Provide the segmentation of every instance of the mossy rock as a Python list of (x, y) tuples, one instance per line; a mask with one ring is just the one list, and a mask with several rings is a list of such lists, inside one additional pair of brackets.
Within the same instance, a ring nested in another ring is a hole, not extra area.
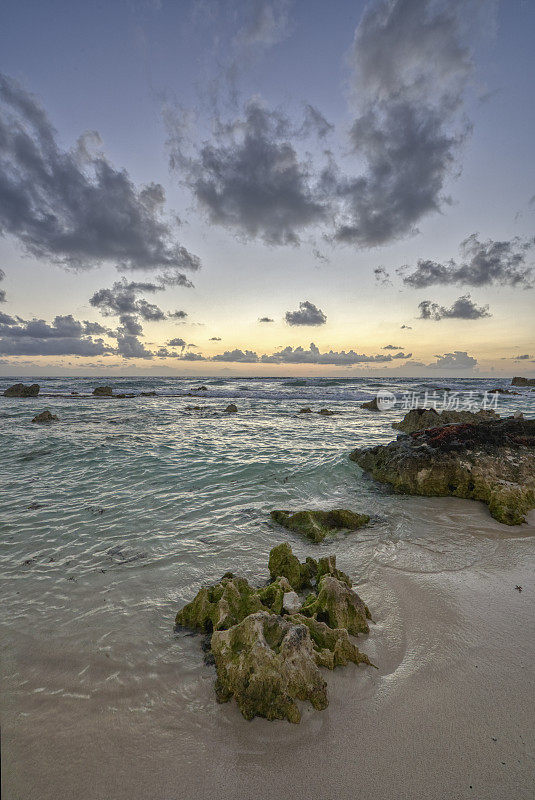
[[(269, 565), (272, 582), (256, 590), (243, 578), (227, 573), (214, 586), (202, 587), (193, 601), (185, 606), (176, 616), (176, 624), (211, 634), (205, 641), (206, 663), (214, 663), (217, 671), (216, 694), (219, 702), (225, 702), (234, 697), (243, 716), (248, 719), (258, 716), (300, 722), (300, 713), (296, 700), (307, 701), (320, 710), (327, 706), (326, 684), (318, 668), (323, 667), (331, 669), (350, 663), (371, 663), (350, 639), (350, 635), (368, 631), (369, 609), (352, 589), (349, 576), (337, 569), (335, 556), (329, 556), (316, 561), (310, 557), (302, 564), (286, 542), (270, 551)], [(295, 593), (306, 587), (311, 591), (304, 602)], [(293, 609), (286, 614), (284, 599), (290, 595), (293, 602), (286, 607)]]
[(246, 579), (234, 576), (228, 572), (219, 582), (212, 586), (202, 587), (194, 599), (179, 611), (175, 620), (175, 625), (195, 629), (208, 633), (217, 630), (227, 629), (240, 622), (250, 614), (262, 610), (270, 610), (263, 605), (257, 590), (250, 586)]
[(329, 511), (315, 510), (306, 510), (293, 513), (282, 510), (275, 510), (271, 512), (271, 517), (275, 522), (292, 531), (303, 535), (314, 543), (322, 542), (327, 535), (339, 530), (356, 530), (370, 522), (370, 517), (365, 514), (360, 514), (344, 509), (334, 509)]
[(250, 615), (240, 623), (229, 630), (216, 632), (212, 636), (211, 645), (217, 671), (216, 694), (219, 702), (226, 702), (234, 697), (241, 712), (247, 720), (259, 715), (269, 720), (282, 719), (297, 723), (301, 716), (296, 700), (309, 701), (316, 710), (325, 709), (328, 704), (325, 681), (318, 668), (317, 657), (308, 627), (304, 624), (295, 624), (282, 617), (264, 611)]

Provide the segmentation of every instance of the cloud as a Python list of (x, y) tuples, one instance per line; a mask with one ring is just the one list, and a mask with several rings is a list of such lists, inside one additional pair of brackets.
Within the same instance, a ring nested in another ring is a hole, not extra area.
[(436, 361), (426, 365), (431, 368), (446, 369), (471, 369), (477, 365), (477, 359), (468, 355), (466, 351), (455, 351), (452, 353), (446, 353), (442, 355), (435, 355)]
[(151, 360), (154, 354), (150, 350), (146, 349), (142, 342), (136, 336), (125, 333), (117, 336), (117, 353), (126, 359), (137, 358)]
[(404, 324), (399, 327), (402, 329), (412, 330), (412, 327), (405, 324)]
[(189, 351), (180, 356), (179, 355), (180, 360), (189, 361), (203, 361), (207, 360), (202, 354)]
[(422, 301), (419, 305), (421, 319), (428, 319), (436, 321), (450, 318), (470, 320), (478, 319), (491, 316), (488, 305), (484, 306), (477, 306), (471, 299), (470, 295), (465, 295), (457, 299), (449, 309), (434, 302), (427, 300)]
[(274, 321), (274, 319), (267, 317), (262, 317), (257, 320), (261, 323), (273, 323)]
[(286, 312), (285, 317), (287, 324), (294, 326), (317, 326), (325, 324), (327, 320), (326, 315), (312, 303), (308, 301), (304, 301), (299, 304), (299, 310), (291, 312), (290, 311)]
[(43, 109), (35, 98), (12, 79), (0, 74), (0, 233), (12, 235), (30, 255), (72, 268), (89, 268), (109, 260), (124, 269), (192, 269), (198, 260), (174, 239), (171, 229), (162, 216), (166, 196), (163, 187), (157, 183), (137, 189), (126, 170), (117, 170), (96, 147), (100, 146), (100, 136), (94, 132), (82, 136), (73, 150), (61, 150), (57, 143), (56, 133)]
[(390, 344), (389, 344), (385, 346), (384, 345), (382, 349), (389, 350), (402, 350), (402, 348), (401, 346), (397, 346)]
[(168, 317), (174, 319), (178, 320), (182, 320), (186, 318), (188, 315), (185, 311), (181, 310), (176, 310), (176, 311), (168, 313)]
[(288, 13), (290, 5), (289, 0), (270, 0), (248, 0), (242, 7), (242, 18), (241, 25), (234, 39), (234, 44), (240, 50), (256, 50), (260, 48), (268, 48), (273, 46), (286, 38), (289, 28), (289, 20)]
[(185, 340), (182, 339), (177, 337), (170, 340), (167, 344), (172, 347), (178, 347), (185, 348), (186, 344)]
[(326, 219), (327, 207), (320, 197), (310, 163), (300, 160), (291, 139), (297, 135), (288, 118), (280, 112), (267, 110), (255, 99), (245, 104), (243, 117), (227, 124), (216, 121), (215, 143), (204, 142), (200, 147), (193, 145), (193, 155), (186, 156), (184, 136), (180, 121), (167, 116), (171, 151), (170, 164), (172, 169), (178, 170), (193, 193), (201, 209), (207, 213), (210, 222), (233, 230), (246, 238), (260, 238), (270, 245), (298, 245), (300, 230)]
[(533, 357), (529, 354), (523, 354), (521, 355), (517, 356), (513, 359), (516, 361), (525, 360), (529, 360)]
[(129, 282), (125, 278), (114, 283), (111, 289), (103, 288), (94, 293), (89, 301), (92, 306), (98, 308), (104, 316), (131, 315), (140, 316), (147, 321), (160, 321), (165, 319), (166, 315), (157, 305), (150, 303), (144, 299), (138, 299), (138, 293), (147, 292), (151, 293), (163, 290), (163, 286), (148, 282)]
[(364, 161), (366, 168), (361, 176), (354, 178), (336, 175), (337, 194), (345, 207), (334, 236), (338, 241), (365, 246), (380, 245), (415, 230), (416, 223), (424, 216), (439, 209), (444, 201), (443, 190), (446, 179), (454, 167), (458, 149), (467, 134), (467, 125), (460, 119), (465, 88), (472, 71), (471, 54), (463, 39), (465, 23), (477, 8), (477, 2), (417, 0), (381, 0), (368, 6), (356, 31), (351, 60), (353, 75), (352, 87), (359, 112), (350, 132), (354, 154)]
[(110, 335), (112, 332), (107, 328), (103, 326), (100, 323), (85, 321), (83, 323), (83, 330), (86, 335)]
[[(302, 347), (293, 348), (289, 346), (278, 352), (270, 355), (263, 355), (260, 360), (262, 363), (289, 364), (305, 364), (340, 365), (347, 366), (359, 363), (387, 363), (393, 361), (393, 356), (386, 354), (371, 355), (359, 354), (352, 350), (338, 352), (332, 351), (321, 353), (318, 347), (312, 342), (308, 350), (306, 350)], [(409, 358), (411, 354), (401, 357), (405, 358)]]
[(27, 321), (0, 314), (0, 355), (68, 355), (95, 356), (113, 352), (113, 349), (106, 345), (101, 338), (94, 339), (86, 334), (86, 325), (74, 319), (72, 315), (56, 316), (51, 325), (40, 318)]
[(230, 362), (253, 363), (258, 362), (259, 359), (257, 353), (249, 350), (242, 351), (241, 349), (236, 349), (232, 351), (226, 351), (222, 354), (216, 355), (212, 357), (212, 361), (226, 362)]
[(378, 267), (374, 269), (374, 273), (375, 279), (379, 284), (384, 285), (391, 285), (392, 283), (390, 276), (387, 270), (383, 267)]
[(220, 341), (222, 340), (221, 337), (214, 336), (209, 339), (209, 341)]
[[(6, 294), (5, 290), (0, 290), (0, 303), (2, 303), (6, 302)], [(1, 268), (0, 271), (0, 282), (5, 279), (5, 273)]]
[(494, 241), (490, 239), (485, 242), (479, 240), (478, 235), (474, 233), (467, 237), (460, 245), (461, 260), (457, 262), (452, 260), (445, 264), (430, 260), (418, 260), (414, 271), (402, 279), (405, 284), (414, 288), (426, 288), (432, 285), (464, 284), (476, 287), (490, 285), (521, 287), (527, 288), (533, 286), (533, 268), (527, 265), (526, 260), (529, 251), (535, 244), (535, 238), (524, 240), (518, 238), (502, 241)]

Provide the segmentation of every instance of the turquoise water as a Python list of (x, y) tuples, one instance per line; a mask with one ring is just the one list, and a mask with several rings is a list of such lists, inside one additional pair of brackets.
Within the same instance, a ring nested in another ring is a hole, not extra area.
[[(382, 386), (397, 393), (448, 388), (475, 394), (510, 382), (491, 380), (442, 381), (339, 379), (80, 379), (38, 379), (42, 394), (33, 400), (0, 398), (0, 431), (2, 446), (0, 497), (2, 630), (6, 651), (3, 672), (17, 708), (37, 724), (53, 713), (79, 714), (112, 709), (160, 713), (177, 709), (196, 726), (200, 709), (208, 720), (218, 713), (211, 693), (200, 689), (214, 678), (191, 637), (173, 634), (173, 616), (201, 585), (231, 569), (256, 581), (265, 579), (268, 552), (274, 544), (288, 539), (300, 557), (336, 552), (340, 566), (354, 576), (366, 600), (373, 605), (374, 587), (367, 582), (375, 564), (387, 564), (394, 569), (425, 572), (461, 570), (489, 556), (503, 530), (482, 505), (454, 499), (400, 498), (367, 478), (347, 457), (352, 448), (390, 441), (397, 434), (389, 425), (405, 413), (399, 406), (378, 415), (358, 407)], [(371, 526), (344, 536), (317, 547), (271, 524), (270, 510), (344, 506), (372, 515)], [(505, 415), (519, 411), (535, 416), (535, 393), (519, 389), (519, 395), (499, 396), (498, 411)], [(104, 383), (139, 396), (122, 400), (89, 397), (94, 386)], [(31, 418), (46, 407), (58, 416), (61, 422), (48, 426), (31, 425)], [(305, 406), (335, 410), (333, 417), (296, 413)], [(236, 415), (222, 413), (230, 401), (239, 407)], [(16, 380), (1, 379), (0, 392)], [(140, 397), (140, 392), (157, 391), (158, 397)], [(186, 411), (187, 405), (202, 405), (202, 411)], [(203, 384), (208, 391), (192, 391)]]

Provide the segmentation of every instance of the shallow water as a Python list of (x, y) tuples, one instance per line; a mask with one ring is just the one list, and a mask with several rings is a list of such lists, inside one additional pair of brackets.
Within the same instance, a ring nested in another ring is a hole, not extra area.
[[(382, 386), (398, 393), (440, 389), (441, 381), (382, 381), (314, 379), (196, 379), (39, 380), (43, 397), (28, 400), (0, 398), (0, 433), (2, 444), (0, 499), (4, 713), (7, 719), (44, 731), (102, 715), (119, 715), (123, 732), (141, 715), (151, 715), (152, 724), (176, 736), (178, 727), (190, 742), (224, 741), (239, 721), (235, 705), (217, 706), (212, 689), (213, 669), (203, 665), (198, 637), (173, 633), (174, 614), (203, 584), (219, 578), (227, 569), (243, 574), (255, 582), (265, 580), (269, 549), (287, 539), (300, 557), (336, 553), (340, 567), (350, 573), (378, 622), (362, 648), (382, 664), (382, 678), (412, 669), (406, 642), (390, 621), (400, 614), (381, 577), (385, 569), (408, 576), (458, 575), (494, 561), (505, 540), (519, 541), (533, 533), (533, 525), (508, 529), (491, 519), (485, 506), (463, 500), (401, 497), (368, 479), (347, 457), (352, 448), (391, 441), (397, 433), (388, 424), (404, 415), (400, 408), (379, 414), (358, 407)], [(317, 547), (269, 522), (272, 508), (348, 507), (372, 515), (372, 525)], [(499, 396), (497, 410), (505, 416), (518, 410), (535, 417), (535, 393), (520, 389), (518, 396)], [(87, 397), (94, 385), (106, 382), (117, 392), (157, 391), (159, 396), (119, 400)], [(478, 393), (509, 382), (474, 380), (441, 382), (455, 390)], [(325, 723), (323, 715), (306, 708), (299, 738), (317, 734)], [(377, 691), (377, 677), (361, 668), (358, 689), (364, 699)], [(31, 418), (46, 407), (58, 415), (60, 423), (49, 426), (31, 425)], [(336, 410), (335, 417), (296, 414), (304, 406)], [(221, 413), (228, 402), (237, 402), (239, 414)], [(295, 737), (293, 726), (278, 728), (284, 738)], [(209, 389), (192, 398), (186, 394), (202, 384)], [(203, 411), (186, 411), (185, 406), (200, 404)], [(16, 380), (1, 380), (0, 392)]]

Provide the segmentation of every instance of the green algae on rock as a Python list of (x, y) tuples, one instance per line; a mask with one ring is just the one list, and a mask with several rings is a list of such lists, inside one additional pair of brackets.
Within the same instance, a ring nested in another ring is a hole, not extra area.
[(535, 420), (509, 417), (472, 424), (459, 424), (433, 428), (398, 437), (397, 441), (367, 449), (357, 449), (349, 457), (378, 480), (390, 484), (396, 492), (429, 496), (454, 496), (482, 501), (487, 504), (493, 517), (504, 524), (515, 525), (524, 523), (526, 513), (535, 506)]
[(495, 411), (482, 409), (477, 412), (465, 411), (444, 410), (440, 413), (433, 409), (419, 409), (411, 409), (400, 422), (392, 423), (392, 427), (407, 433), (411, 433), (429, 428), (437, 427), (443, 425), (463, 423), (472, 423), (476, 424), (494, 419), (500, 419)]
[[(243, 716), (248, 719), (258, 716), (299, 722), (301, 716), (296, 700), (309, 701), (316, 710), (324, 709), (328, 704), (326, 684), (318, 668), (323, 667), (331, 669), (350, 663), (373, 665), (351, 640), (349, 636), (368, 632), (369, 610), (352, 588), (350, 578), (336, 567), (335, 555), (316, 561), (310, 557), (302, 564), (285, 542), (270, 551), (269, 566), (272, 582), (255, 590), (246, 580), (227, 573), (214, 586), (202, 587), (195, 598), (177, 614), (175, 624), (212, 634), (207, 646), (217, 671), (216, 696), (219, 702), (225, 702), (234, 697)], [(304, 602), (296, 593), (305, 587), (311, 592)]]
[(365, 514), (360, 514), (344, 509), (334, 509), (329, 511), (315, 510), (306, 510), (294, 513), (282, 510), (275, 510), (271, 512), (271, 518), (276, 522), (291, 531), (302, 534), (315, 543), (322, 542), (328, 534), (338, 530), (356, 530), (370, 522), (370, 517)]

